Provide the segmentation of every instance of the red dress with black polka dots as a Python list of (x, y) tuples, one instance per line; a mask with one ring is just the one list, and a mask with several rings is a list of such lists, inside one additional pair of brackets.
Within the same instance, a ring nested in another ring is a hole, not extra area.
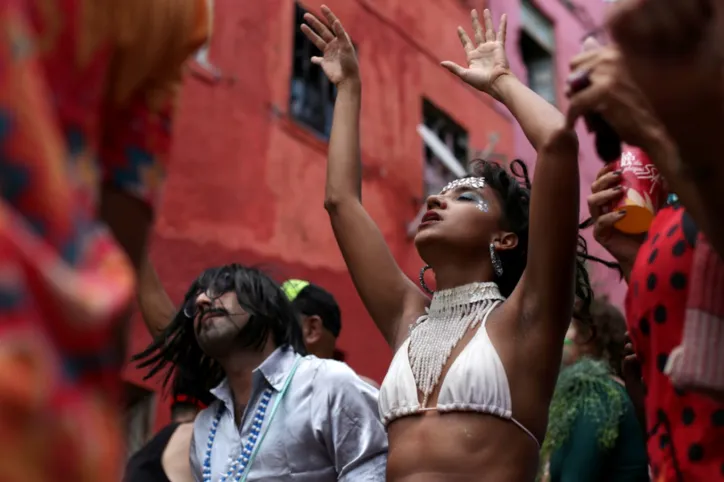
[(702, 395), (680, 391), (674, 388), (664, 371), (670, 353), (682, 340), (689, 277), (698, 230), (689, 214), (677, 204), (662, 209), (653, 222), (646, 241), (640, 249), (632, 271), (626, 302), (627, 322), (636, 353), (642, 365), (643, 377), (647, 392), (645, 401), (648, 437), (647, 447), (654, 481), (724, 481), (724, 405)]

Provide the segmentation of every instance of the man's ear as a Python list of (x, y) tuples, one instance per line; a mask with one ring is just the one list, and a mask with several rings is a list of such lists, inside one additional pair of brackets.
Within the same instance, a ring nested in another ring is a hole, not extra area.
[(304, 341), (307, 346), (319, 342), (322, 336), (324, 328), (320, 317), (316, 315), (306, 316), (303, 320), (302, 325)]

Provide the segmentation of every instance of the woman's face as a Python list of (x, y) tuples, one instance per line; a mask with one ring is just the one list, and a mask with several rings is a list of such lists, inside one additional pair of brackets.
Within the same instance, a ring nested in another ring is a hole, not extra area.
[(422, 257), (428, 262), (439, 254), (439, 249), (454, 249), (456, 254), (489, 255), (488, 245), (493, 242), (498, 250), (514, 248), (517, 243), (517, 236), (501, 229), (501, 220), (503, 215), (502, 204), (497, 193), (480, 178), (463, 178), (449, 184), (437, 195), (430, 196), (427, 200), (428, 211), (423, 217), (415, 238), (415, 244)]

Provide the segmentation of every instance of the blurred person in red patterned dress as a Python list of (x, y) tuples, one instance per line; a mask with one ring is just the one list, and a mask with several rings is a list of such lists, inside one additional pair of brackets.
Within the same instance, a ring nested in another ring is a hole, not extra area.
[(202, 0), (179, 2), (168, 0), (0, 0), (0, 283), (0, 445), (0, 481), (84, 481), (119, 480), (124, 460), (119, 402), (124, 325), (134, 290), (135, 269), (140, 261), (164, 176), (171, 137), (173, 109), (185, 59), (207, 39), (207, 4)]

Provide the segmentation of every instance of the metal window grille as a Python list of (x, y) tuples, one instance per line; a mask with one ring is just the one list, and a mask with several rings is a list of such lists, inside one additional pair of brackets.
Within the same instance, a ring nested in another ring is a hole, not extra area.
[[(468, 155), (468, 134), (466, 130), (454, 121), (440, 109), (427, 100), (423, 98), (423, 121), (425, 126), (436, 134), (458, 161), (467, 169)], [(449, 182), (457, 178), (434, 153), (429, 147), (425, 145), (424, 152), (424, 188), (425, 196), (436, 194)]]
[(303, 16), (306, 12), (299, 4), (295, 4), (294, 22), (295, 32), (294, 36), (293, 63), (290, 91), (290, 113), (295, 120), (309, 128), (324, 139), (328, 139), (330, 134), (336, 90), (335, 86), (329, 82), (320, 66), (313, 64), (310, 59), (313, 55), (321, 55), (318, 50), (306, 37), (298, 27), (304, 21)]

